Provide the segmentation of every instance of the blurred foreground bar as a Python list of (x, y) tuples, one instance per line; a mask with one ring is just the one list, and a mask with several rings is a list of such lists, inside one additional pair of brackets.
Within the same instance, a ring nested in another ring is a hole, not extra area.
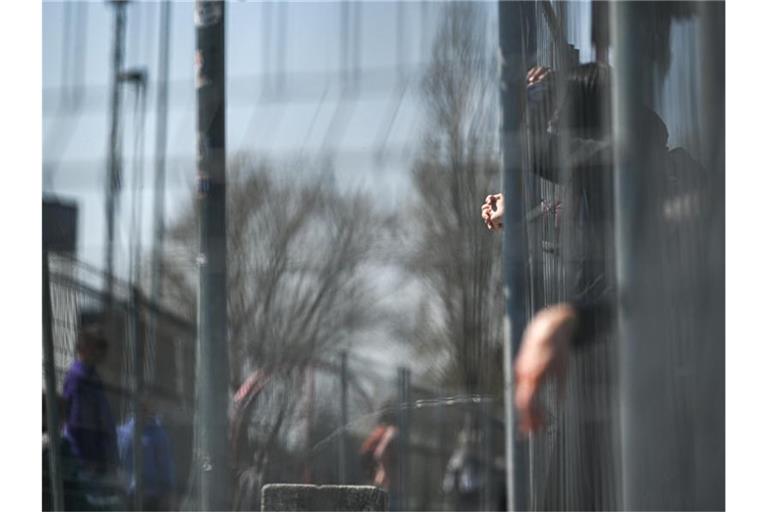
[(319, 486), (296, 484), (270, 484), (264, 486), (262, 490), (262, 511), (279, 512), (296, 511), (294, 512), (313, 511), (383, 511), (388, 510), (388, 497), (386, 492), (374, 486), (361, 486), (329, 485)]

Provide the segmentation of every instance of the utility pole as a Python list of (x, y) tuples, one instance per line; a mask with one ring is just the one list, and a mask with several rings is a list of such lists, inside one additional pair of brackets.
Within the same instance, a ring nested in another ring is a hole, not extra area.
[(124, 57), (125, 27), (125, 10), (128, 0), (110, 0), (115, 9), (115, 26), (112, 57), (112, 91), (110, 109), (111, 119), (108, 152), (108, 161), (107, 178), (105, 182), (106, 210), (107, 225), (105, 249), (105, 288), (107, 303), (107, 311), (111, 309), (113, 289), (115, 214), (117, 199), (121, 185), (122, 161), (120, 134), (121, 85), (121, 75)]
[(199, 210), (199, 265), (197, 364), (197, 391), (196, 432), (199, 442), (197, 463), (200, 470), (201, 510), (229, 510), (231, 494), (231, 473), (227, 437), (228, 430), (229, 376), (227, 337), (227, 316), (225, 182), (226, 157), (225, 152), (225, 2), (197, 0), (195, 6), (196, 44), (195, 64), (196, 68), (195, 85), (197, 92), (197, 190)]
[(507, 207), (503, 237), (504, 279), (504, 292), (506, 300), (506, 313), (504, 321), (504, 384), (507, 504), (509, 510), (527, 510), (529, 474), (528, 461), (528, 445), (526, 440), (518, 440), (515, 434), (516, 416), (514, 406), (514, 383), (513, 362), (519, 347), (526, 322), (526, 265), (528, 253), (527, 247), (524, 205), (522, 123), (524, 103), (525, 71), (525, 57), (523, 41), (523, 11), (519, 2), (508, 2), (498, 1), (500, 63), (501, 137), (503, 188)]
[[(168, 75), (170, 55), (170, 38), (172, 1), (165, 0), (161, 6), (158, 75), (157, 107), (156, 116), (155, 169), (153, 227), (151, 275), (151, 290), (150, 301), (159, 305), (161, 297), (162, 255), (165, 227), (165, 208), (164, 204), (165, 194), (165, 168), (167, 144), (167, 114), (168, 92)], [(147, 348), (150, 367), (150, 377), (154, 376), (154, 358), (157, 335), (157, 312), (152, 312), (149, 321), (149, 331)]]

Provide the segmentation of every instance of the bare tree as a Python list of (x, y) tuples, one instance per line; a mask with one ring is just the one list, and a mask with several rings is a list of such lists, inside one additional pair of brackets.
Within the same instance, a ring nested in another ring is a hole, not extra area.
[(422, 149), (411, 173), (418, 196), (408, 216), (413, 220), (414, 250), (408, 257), (408, 268), (426, 284), (429, 291), (423, 298), (416, 327), (409, 332), (412, 342), (419, 352), (429, 357), (433, 373), (442, 384), (460, 386), (469, 391), (487, 390), (496, 383), (500, 374), (497, 353), (500, 348), (503, 311), (501, 283), (500, 240), (486, 229), (479, 217), (479, 207), (486, 195), (498, 190), (500, 185), (494, 103), (495, 99), (492, 51), (487, 43), (482, 6), (470, 3), (450, 3), (445, 6), (443, 19), (433, 45), (431, 62), (424, 76), (422, 94), (427, 116), (427, 126)]
[[(246, 509), (263, 479), (271, 454), (285, 453), (287, 435), (299, 424), (305, 383), (304, 368), (314, 359), (353, 342), (359, 334), (383, 319), (370, 274), (382, 251), (383, 237), (392, 225), (389, 219), (377, 211), (371, 198), (362, 193), (342, 193), (334, 185), (327, 172), (312, 174), (285, 171), (278, 175), (265, 163), (241, 157), (233, 159), (229, 166), (227, 202), (228, 328), (232, 381), (233, 387), (239, 387), (247, 377), (257, 375), (262, 383), (251, 388), (235, 408), (233, 439), (240, 465), (238, 503)], [(189, 208), (170, 229), (165, 268), (165, 298), (190, 318), (194, 318), (197, 276), (195, 264), (197, 237), (195, 208)]]
[[(388, 220), (375, 209), (371, 198), (362, 193), (341, 194), (321, 172), (315, 177), (304, 175), (299, 181), (279, 177), (265, 164), (238, 157), (231, 163), (227, 201), (228, 293), (228, 325), (234, 385), (240, 384), (244, 372), (250, 369), (301, 365), (327, 350), (348, 344), (357, 332), (370, 326), (378, 320), (376, 312), (377, 299), (372, 291), (366, 271), (379, 252), (382, 233), (387, 231)], [(196, 292), (195, 258), (197, 253), (196, 214), (192, 207), (170, 229), (165, 281), (166, 296), (189, 317), (194, 318)]]

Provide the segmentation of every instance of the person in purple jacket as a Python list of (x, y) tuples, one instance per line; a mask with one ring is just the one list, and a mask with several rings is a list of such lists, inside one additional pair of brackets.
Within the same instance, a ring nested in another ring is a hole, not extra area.
[(113, 415), (105, 393), (104, 386), (96, 368), (103, 362), (106, 356), (108, 344), (100, 313), (89, 313), (80, 314), (76, 345), (77, 359), (69, 369), (64, 381), (63, 398), (65, 405), (64, 433), (71, 445), (73, 453), (83, 468), (93, 479), (105, 481), (116, 473), (118, 459), (117, 454), (116, 427)]

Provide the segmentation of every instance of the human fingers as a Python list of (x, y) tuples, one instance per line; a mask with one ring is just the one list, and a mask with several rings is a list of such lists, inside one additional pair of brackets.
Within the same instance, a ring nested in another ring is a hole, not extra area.
[(531, 85), (535, 83), (540, 72), (541, 68), (540, 66), (536, 66), (530, 69), (527, 76), (527, 82), (530, 86)]
[(534, 82), (537, 82), (543, 80), (550, 71), (547, 67), (540, 66), (537, 70), (534, 78)]
[(490, 212), (487, 212), (483, 213), (483, 221), (488, 228), (489, 230), (493, 230), (494, 228), (492, 220), (492, 217)]
[(527, 78), (528, 82), (532, 82), (537, 74), (541, 69), (543, 67), (536, 65), (538, 66), (534, 66), (528, 70), (527, 74)]

